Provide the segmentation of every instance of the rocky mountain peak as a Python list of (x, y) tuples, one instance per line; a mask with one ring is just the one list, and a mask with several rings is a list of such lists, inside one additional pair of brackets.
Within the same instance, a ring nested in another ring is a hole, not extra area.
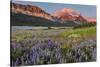
[(26, 14), (27, 15), (40, 17), (50, 20), (52, 19), (52, 16), (48, 13), (44, 11), (44, 10), (37, 6), (29, 5), (25, 5), (13, 3), (11, 5), (11, 10), (12, 12)]

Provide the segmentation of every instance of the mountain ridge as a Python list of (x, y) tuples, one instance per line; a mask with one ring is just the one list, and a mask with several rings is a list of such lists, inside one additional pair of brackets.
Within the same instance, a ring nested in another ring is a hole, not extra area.
[[(26, 5), (14, 3), (11, 3), (10, 7), (11, 5), (11, 13), (14, 13), (11, 15), (15, 15), (15, 17), (17, 13), (19, 15), (20, 13), (23, 18), (24, 15), (23, 14), (27, 15), (28, 16), (32, 16), (34, 18), (38, 17), (37, 18), (37, 19), (33, 21), (36, 21), (40, 20), (41, 19), (39, 18), (44, 19), (40, 21), (45, 21), (43, 20), (48, 21), (49, 21), (51, 25), (53, 23), (54, 24), (58, 24), (56, 23), (60, 24), (58, 23), (62, 24), (66, 23), (68, 25), (72, 24), (71, 25), (77, 24), (75, 25), (77, 25), (83, 22), (87, 22), (92, 23), (90, 22), (96, 23), (96, 22), (95, 18), (93, 21), (93, 19), (89, 19), (85, 17), (82, 16), (81, 13), (78, 12), (72, 9), (68, 8), (64, 8), (58, 11), (54, 11), (56, 12), (54, 14), (50, 14), (44, 11), (44, 10), (37, 6), (30, 5)], [(24, 18), (21, 19), (17, 17), (17, 19), (23, 20), (24, 22)], [(18, 20), (14, 21), (16, 20), (13, 21), (15, 22)], [(32, 21), (34, 20), (30, 20)]]
[(38, 6), (26, 5), (19, 4), (11, 3), (11, 11), (15, 11), (15, 13), (20, 13), (28, 15), (33, 16), (43, 17), (49, 20), (51, 20), (53, 17), (48, 13), (47, 13), (39, 7)]

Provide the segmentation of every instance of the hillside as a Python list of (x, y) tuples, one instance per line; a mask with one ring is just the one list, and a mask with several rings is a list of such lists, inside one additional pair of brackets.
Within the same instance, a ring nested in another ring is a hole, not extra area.
[(40, 17), (32, 16), (27, 15), (19, 13), (12, 13), (11, 11), (11, 25), (14, 26), (76, 26), (76, 24), (72, 21), (65, 23), (61, 24), (63, 23), (55, 22), (51, 21)]

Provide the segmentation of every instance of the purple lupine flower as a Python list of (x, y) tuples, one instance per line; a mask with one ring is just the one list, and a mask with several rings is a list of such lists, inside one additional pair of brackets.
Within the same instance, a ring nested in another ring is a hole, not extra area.
[(48, 39), (48, 46), (51, 47), (52, 47), (53, 43), (51, 39)]

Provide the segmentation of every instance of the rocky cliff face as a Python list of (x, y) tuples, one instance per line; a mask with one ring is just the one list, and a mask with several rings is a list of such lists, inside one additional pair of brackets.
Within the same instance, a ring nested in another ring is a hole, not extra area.
[(38, 6), (26, 5), (19, 4), (11, 3), (11, 10), (12, 12), (26, 14), (27, 15), (40, 17), (50, 20), (54, 19), (53, 18), (49, 13), (47, 13), (39, 7)]
[(69, 8), (64, 8), (62, 9), (57, 11), (53, 13), (53, 15), (64, 21), (68, 20), (73, 21), (86, 21), (86, 20), (80, 13), (73, 10)]

